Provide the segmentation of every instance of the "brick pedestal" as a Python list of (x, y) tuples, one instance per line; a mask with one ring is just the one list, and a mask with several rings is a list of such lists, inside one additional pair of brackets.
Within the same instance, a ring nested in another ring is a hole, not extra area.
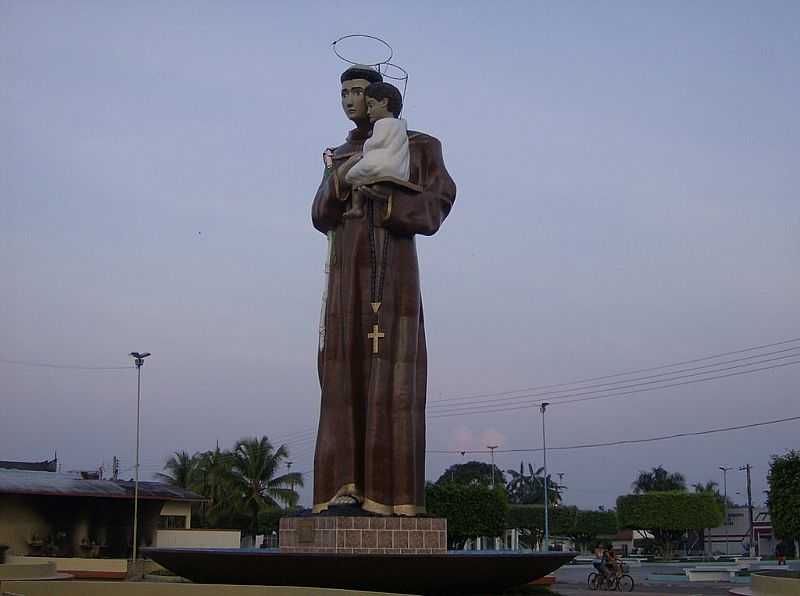
[(330, 516), (314, 515), (303, 517), (285, 517), (280, 520), (279, 544), (281, 552), (290, 552), (368, 554), (422, 554), (445, 553), (447, 549), (446, 518), (406, 517)]

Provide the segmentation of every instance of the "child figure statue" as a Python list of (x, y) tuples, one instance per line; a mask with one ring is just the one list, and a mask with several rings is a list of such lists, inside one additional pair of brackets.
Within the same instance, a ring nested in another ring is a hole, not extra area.
[(364, 142), (363, 156), (353, 156), (353, 164), (344, 178), (353, 188), (351, 207), (342, 215), (346, 218), (359, 218), (363, 216), (363, 196), (359, 187), (382, 181), (409, 182), (409, 147), (406, 121), (399, 118), (402, 107), (402, 96), (399, 90), (392, 85), (384, 82), (376, 82), (367, 86), (364, 92), (368, 117), (373, 126), (372, 136)]

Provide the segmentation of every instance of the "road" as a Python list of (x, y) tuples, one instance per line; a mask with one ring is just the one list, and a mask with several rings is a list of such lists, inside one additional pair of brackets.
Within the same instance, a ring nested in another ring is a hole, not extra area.
[[(680, 573), (684, 567), (691, 566), (685, 563), (680, 565), (646, 565), (630, 568), (629, 573), (636, 583), (634, 593), (648, 594), (648, 596), (675, 595), (715, 596), (727, 595), (731, 587), (741, 585), (721, 582), (696, 582), (680, 581), (680, 575), (676, 575), (676, 581), (652, 581), (647, 578), (655, 574)], [(587, 590), (587, 577), (594, 569), (589, 565), (564, 566), (555, 572), (556, 582), (553, 589), (564, 596), (581, 596), (598, 593)]]

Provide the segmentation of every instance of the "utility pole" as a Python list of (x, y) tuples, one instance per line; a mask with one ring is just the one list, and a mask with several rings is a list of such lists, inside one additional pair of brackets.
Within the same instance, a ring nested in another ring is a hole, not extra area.
[(729, 553), (728, 526), (728, 509), (727, 486), (727, 472), (733, 469), (732, 467), (719, 466), (719, 468), (723, 474), (723, 480), (724, 502), (723, 506), (724, 512), (724, 521), (723, 523), (725, 539), (725, 554), (728, 555)]
[(144, 362), (144, 358), (150, 356), (150, 353), (131, 352), (130, 356), (134, 358), (135, 365), (137, 369), (137, 405), (136, 428), (136, 448), (135, 471), (134, 494), (134, 518), (133, 535), (132, 566), (135, 574), (137, 556), (138, 528), (138, 502), (139, 498), (140, 438), (140, 413), (141, 391), (141, 368)]
[(548, 483), (547, 458), (545, 424), (545, 417), (546, 407), (551, 404), (544, 402), (540, 406), (542, 417), (543, 458), (544, 476), (544, 530), (543, 551), (549, 551), (549, 522), (548, 499)]
[(491, 488), (494, 489), (495, 487), (495, 473), (494, 454), (494, 450), (498, 448), (498, 445), (488, 445), (487, 447), (491, 453)]
[(747, 464), (744, 466), (739, 468), (740, 471), (746, 471), (748, 507), (750, 530), (750, 544), (751, 556), (754, 552), (757, 557), (758, 553), (758, 548), (755, 539), (755, 533), (752, 502), (751, 483), (751, 464)]

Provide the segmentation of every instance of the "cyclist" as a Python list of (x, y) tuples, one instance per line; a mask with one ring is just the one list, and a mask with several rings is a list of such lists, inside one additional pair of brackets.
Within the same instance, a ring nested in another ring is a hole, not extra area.
[(609, 546), (606, 552), (607, 562), (607, 566), (612, 576), (620, 576), (622, 571), (621, 566), (621, 561), (614, 550), (613, 546)]
[(593, 565), (601, 577), (606, 580), (610, 577), (610, 573), (608, 567), (609, 560), (607, 551), (602, 546), (598, 545), (595, 549), (595, 558), (593, 561)]

